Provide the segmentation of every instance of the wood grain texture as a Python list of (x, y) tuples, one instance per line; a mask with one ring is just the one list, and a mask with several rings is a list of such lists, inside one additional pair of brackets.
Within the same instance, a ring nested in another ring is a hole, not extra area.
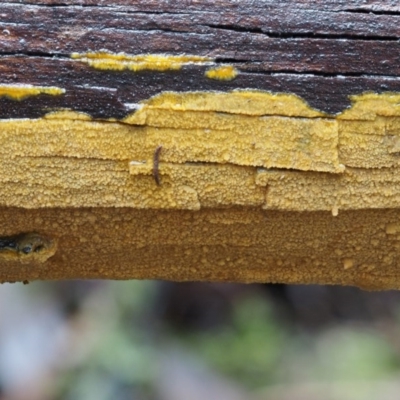
[[(195, 1), (98, 1), (35, 1), (3, 2), (0, 6), (0, 84), (46, 84), (67, 88), (67, 94), (58, 99), (42, 96), (14, 105), (4, 98), (0, 99), (1, 118), (16, 117), (36, 117), (43, 114), (50, 108), (74, 108), (88, 113), (95, 117), (111, 117), (120, 118), (129, 112), (124, 104), (136, 103), (164, 90), (209, 90), (226, 91), (238, 88), (245, 88), (294, 93), (308, 101), (312, 107), (331, 113), (338, 113), (350, 105), (348, 95), (371, 91), (376, 92), (399, 91), (400, 19), (400, 7), (389, 1), (318, 2), (306, 1)], [(157, 53), (176, 54), (193, 54), (211, 57), (219, 65), (234, 64), (240, 75), (232, 82), (211, 81), (204, 77), (205, 66), (188, 66), (179, 71), (160, 73), (145, 71), (134, 74), (128, 71), (99, 71), (70, 58), (71, 53), (102, 50), (135, 54)]]
[[(397, 177), (400, 164), (400, 3), (392, 0), (183, 0), (17, 0), (0, 2), (0, 167), (0, 281), (79, 278), (204, 280), (225, 281), (348, 284), (370, 289), (400, 288), (398, 249), (400, 237), (400, 181)], [(26, 254), (13, 238), (33, 237), (47, 245), (31, 246)], [(157, 67), (139, 65), (136, 56), (151, 55)], [(165, 57), (190, 56), (192, 61), (174, 64)], [(33, 88), (36, 95), (15, 96), (12, 91)], [(88, 53), (110, 57), (96, 66)], [(127, 58), (113, 69), (112, 63), (123, 53)], [(229, 76), (207, 73), (226, 70)]]
[(64, 107), (88, 113), (94, 117), (110, 117), (121, 118), (133, 111), (128, 105), (145, 100), (163, 91), (225, 91), (236, 89), (253, 89), (296, 94), (307, 101), (312, 107), (333, 114), (338, 113), (350, 105), (349, 96), (367, 91), (377, 92), (400, 91), (400, 80), (395, 77), (362, 76), (356, 77), (332, 76), (327, 77), (311, 74), (241, 72), (234, 81), (219, 81), (207, 79), (204, 75), (206, 67), (188, 66), (179, 71), (158, 72), (146, 71), (133, 74), (129, 71), (105, 71), (95, 70), (87, 65), (70, 60), (39, 57), (9, 56), (0, 59), (0, 80), (6, 84), (23, 84), (60, 86), (66, 89), (65, 96), (51, 97), (45, 95), (16, 102), (4, 97), (0, 97), (0, 114), (1, 118), (36, 117), (43, 115), (50, 110)]
[(91, 279), (166, 279), (179, 281), (266, 282), (307, 283), (354, 285), (370, 290), (400, 288), (399, 255), (400, 215), (398, 210), (368, 210), (346, 211), (334, 219), (330, 214), (321, 212), (288, 213), (250, 208), (206, 209), (197, 212), (185, 211), (136, 210), (128, 208), (98, 208), (25, 210), (16, 208), (0, 208), (0, 215), (5, 233), (12, 234), (16, 230), (23, 232), (33, 228), (57, 243), (57, 252), (44, 263), (27, 261), (15, 259), (4, 262), (0, 251), (0, 280), (12, 282), (21, 280), (86, 278)]

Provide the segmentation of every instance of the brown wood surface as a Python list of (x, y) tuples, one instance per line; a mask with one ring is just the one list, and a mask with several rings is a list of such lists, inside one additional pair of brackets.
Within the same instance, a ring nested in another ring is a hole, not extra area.
[[(400, 288), (398, 251), (400, 241), (399, 188), (397, 177), (400, 123), (396, 97), (363, 100), (368, 119), (357, 107), (350, 119), (333, 118), (351, 105), (350, 96), (365, 93), (400, 93), (400, 2), (392, 0), (181, 0), (17, 0), (0, 2), (0, 85), (28, 85), (64, 88), (63, 95), (40, 94), (19, 100), (0, 94), (2, 169), (0, 199), (0, 281), (81, 278), (149, 278), (183, 280), (351, 284), (370, 289)], [(271, 111), (254, 115), (237, 108), (201, 110), (161, 109), (141, 116), (155, 118), (153, 125), (145, 126), (136, 120), (122, 124), (107, 118), (121, 119), (139, 108), (137, 104), (163, 92), (207, 92), (208, 97), (237, 89), (258, 90), (265, 92), (295, 94), (329, 116), (312, 111), (292, 96), (267, 97), (296, 110), (302, 107), (300, 114)], [(202, 56), (212, 59), (212, 67), (233, 66), (239, 73), (233, 80), (214, 80), (204, 75), (211, 65), (193, 63), (176, 70), (158, 71), (98, 70), (70, 55), (89, 52)], [(102, 121), (89, 120), (72, 112), (41, 120), (22, 120), (65, 109), (86, 113)], [(272, 164), (276, 152), (279, 164)], [(374, 106), (381, 106), (374, 115)]]
[[(122, 117), (131, 111), (125, 104), (138, 102), (164, 90), (184, 91), (191, 90), (209, 90), (226, 91), (243, 88), (294, 93), (308, 101), (312, 107), (331, 113), (338, 113), (350, 105), (348, 95), (372, 91), (376, 92), (399, 91), (400, 57), (400, 5), (392, 1), (219, 1), (135, 1), (127, 0), (105, 1), (3, 1), (0, 6), (0, 84), (14, 84), (53, 85), (67, 89), (66, 94), (58, 98), (43, 95), (16, 103), (6, 98), (0, 98), (0, 118), (21, 117), (38, 117), (50, 109), (64, 107), (86, 112), (95, 117)], [(70, 58), (71, 53), (102, 50), (135, 54), (153, 53), (180, 54), (192, 54), (211, 57), (220, 65), (234, 65), (241, 73), (234, 81), (212, 81), (204, 77), (205, 66), (185, 66), (182, 71), (158, 72), (144, 71), (133, 74), (129, 72), (99, 71)]]
[[(131, 278), (235, 282), (273, 282), (354, 285), (371, 290), (400, 288), (399, 258), (398, 254), (400, 225), (393, 227), (393, 221), (400, 221), (400, 210), (368, 210), (346, 211), (333, 218), (330, 213), (322, 212), (285, 213), (274, 211), (263, 211), (258, 208), (203, 209), (197, 212), (185, 211), (140, 210), (129, 208), (83, 208), (74, 210), (53, 208), (30, 210), (9, 207), (0, 209), (0, 216), (6, 233), (40, 231), (45, 232), (46, 237), (58, 240), (55, 254), (44, 262), (30, 258), (30, 254), (12, 255), (6, 262), (0, 257), (0, 280), (4, 281), (89, 278), (127, 279)], [(370, 249), (366, 253), (360, 249)]]

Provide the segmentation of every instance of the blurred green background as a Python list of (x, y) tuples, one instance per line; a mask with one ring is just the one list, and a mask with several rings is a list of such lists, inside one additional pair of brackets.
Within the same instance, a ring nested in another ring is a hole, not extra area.
[(0, 286), (0, 400), (81, 400), (129, 399), (152, 400), (186, 400), (209, 399), (227, 400), (350, 399), (397, 399), (400, 391), (400, 293), (395, 291), (379, 292), (365, 292), (351, 287), (179, 283), (148, 281), (69, 281), (65, 282), (33, 282), (29, 284), (4, 284)]

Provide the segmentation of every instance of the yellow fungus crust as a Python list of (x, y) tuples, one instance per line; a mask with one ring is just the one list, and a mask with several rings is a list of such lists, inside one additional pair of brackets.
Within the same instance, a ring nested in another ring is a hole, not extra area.
[(125, 70), (130, 70), (135, 72), (145, 70), (160, 71), (175, 70), (179, 70), (182, 66), (190, 64), (197, 64), (201, 65), (210, 63), (213, 60), (209, 57), (190, 55), (149, 54), (131, 55), (123, 53), (92, 52), (90, 53), (75, 53), (71, 54), (71, 58), (84, 62), (97, 69), (106, 70), (114, 70), (118, 71)]
[(371, 93), (349, 96), (352, 102), (352, 106), (339, 115), (338, 118), (343, 119), (373, 121), (377, 116), (392, 117), (400, 117), (400, 93), (392, 93), (388, 92), (383, 94)]
[(45, 252), (29, 256), (11, 249), (0, 250), (0, 281), (81, 278), (204, 280), (225, 281), (350, 284), (369, 289), (400, 288), (398, 257), (400, 246), (400, 117), (396, 94), (353, 96), (353, 106), (338, 116), (322, 114), (294, 95), (265, 93), (254, 91), (235, 91), (228, 93), (163, 93), (143, 102), (140, 109), (122, 121), (96, 121), (84, 114), (66, 110), (51, 113), (40, 119), (0, 121), (0, 219), (2, 223), (2, 236), (10, 236), (25, 232), (42, 232), (49, 244)]
[(36, 96), (41, 94), (56, 95), (60, 95), (65, 93), (65, 89), (57, 87), (46, 87), (27, 85), (0, 85), (0, 97), (5, 96), (15, 100), (21, 100), (28, 97), (32, 96)]
[[(327, 115), (311, 108), (298, 96), (254, 91), (234, 91), (229, 93), (208, 92), (163, 93), (143, 102), (140, 109), (122, 121), (97, 121), (84, 114), (66, 110), (51, 113), (40, 119), (0, 121), (0, 205), (30, 208), (53, 207), (119, 207), (198, 210), (204, 207), (224, 207), (237, 205), (279, 210), (308, 211), (324, 210), (338, 216), (341, 210), (372, 208), (396, 208), (400, 203), (400, 180), (396, 178), (400, 160), (400, 116), (397, 116), (395, 94), (354, 96), (352, 108), (337, 116)], [(159, 152), (155, 177), (154, 156), (160, 146)], [(380, 101), (380, 106), (372, 106), (371, 102)]]
[(205, 74), (206, 77), (212, 79), (221, 80), (225, 80), (227, 81), (235, 79), (238, 74), (238, 73), (237, 69), (232, 66), (228, 65), (224, 66), (223, 66), (211, 68), (206, 71)]
[(56, 111), (48, 113), (44, 116), (45, 119), (49, 119), (76, 120), (84, 120), (89, 121), (93, 119), (87, 114), (81, 112), (77, 112), (69, 110), (64, 110), (62, 111)]
[(229, 92), (164, 92), (158, 95), (152, 97), (148, 100), (142, 102), (143, 108), (124, 120), (128, 123), (135, 123), (135, 118), (148, 109), (165, 109), (175, 111), (208, 111), (242, 115), (257, 116), (279, 115), (290, 117), (305, 117), (309, 118), (322, 117), (328, 117), (325, 113), (319, 111), (312, 108), (301, 98), (293, 94), (267, 92), (252, 90), (236, 90)]
[(322, 173), (291, 171), (278, 171), (261, 169), (257, 171), (256, 184), (268, 188), (263, 209), (272, 209), (296, 211), (305, 211), (330, 210), (333, 215), (337, 215), (339, 211), (348, 209), (397, 208), (400, 204), (400, 176), (397, 168), (368, 169), (346, 168), (344, 173), (335, 175)]

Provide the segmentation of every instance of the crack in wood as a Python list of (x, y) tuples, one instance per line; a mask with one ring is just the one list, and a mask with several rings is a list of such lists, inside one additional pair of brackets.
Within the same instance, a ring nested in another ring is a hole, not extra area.
[(362, 34), (352, 34), (354, 35), (346, 34), (326, 34), (318, 32), (308, 31), (310, 32), (297, 32), (293, 31), (277, 32), (272, 31), (267, 28), (253, 28), (245, 26), (216, 24), (208, 24), (206, 25), (202, 25), (211, 28), (249, 34), (263, 34), (270, 38), (287, 39), (323, 39), (346, 40), (352, 40), (357, 41), (361, 40), (366, 41), (398, 41), (400, 36), (370, 35), (368, 33)]
[(365, 9), (360, 8), (358, 9), (345, 9), (335, 12), (345, 12), (354, 14), (358, 14), (377, 15), (385, 15), (400, 16), (400, 9), (399, 11), (395, 11), (383, 10), (382, 11), (376, 10), (369, 8), (370, 9), (365, 8)]

